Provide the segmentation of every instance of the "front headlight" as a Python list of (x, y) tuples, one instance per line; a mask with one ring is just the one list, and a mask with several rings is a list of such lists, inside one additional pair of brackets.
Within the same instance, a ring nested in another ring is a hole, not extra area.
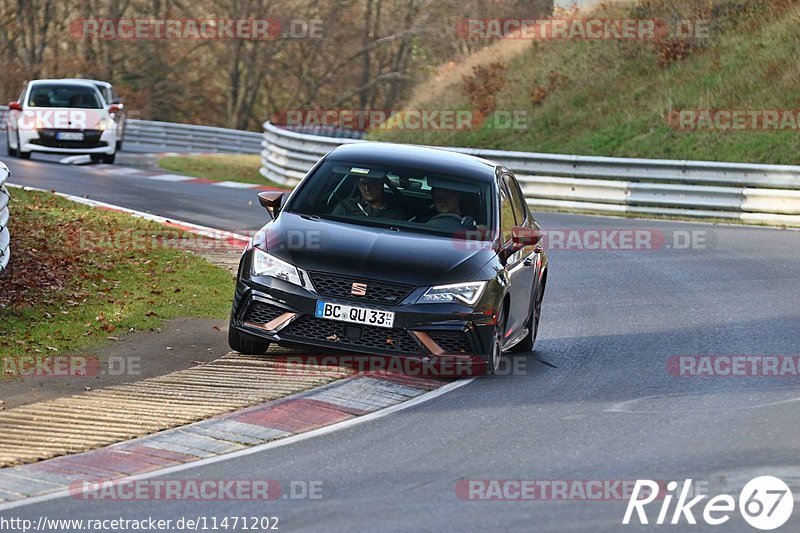
[(95, 129), (98, 130), (104, 131), (111, 128), (110, 119), (102, 119), (96, 124)]
[(420, 297), (419, 302), (461, 302), (471, 306), (475, 304), (480, 298), (487, 283), (486, 281), (479, 281), (449, 285), (437, 286), (433, 287), (428, 290)]
[(296, 267), (288, 263), (269, 254), (258, 248), (253, 248), (252, 271), (252, 275), (257, 276), (269, 276), (301, 286), (303, 285)]

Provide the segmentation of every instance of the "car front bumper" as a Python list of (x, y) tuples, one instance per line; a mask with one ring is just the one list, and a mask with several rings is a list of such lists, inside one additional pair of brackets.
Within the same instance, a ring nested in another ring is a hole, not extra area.
[[(476, 374), (482, 371), (476, 366), (485, 363), (484, 354), (488, 353), (496, 317), (496, 307), (484, 298), (474, 309), (456, 303), (412, 303), (428, 288), (424, 287), (415, 290), (397, 306), (385, 306), (359, 302), (355, 299), (341, 299), (319, 294), (293, 284), (270, 277), (244, 278), (240, 277), (237, 283), (231, 322), (231, 326), (246, 334), (273, 342), (309, 345), (352, 352), (382, 359), (387, 357), (411, 360), (426, 364), (435, 363), (463, 372), (462, 366), (474, 369)], [(315, 317), (317, 301), (330, 302), (393, 311), (395, 316), (393, 328), (362, 325)]]
[(70, 154), (76, 155), (85, 154), (102, 154), (109, 155), (115, 153), (117, 136), (115, 129), (103, 130), (98, 137), (94, 130), (86, 130), (85, 133), (87, 137), (85, 141), (59, 141), (55, 139), (53, 131), (41, 131), (19, 130), (19, 141), (23, 152), (36, 152)]

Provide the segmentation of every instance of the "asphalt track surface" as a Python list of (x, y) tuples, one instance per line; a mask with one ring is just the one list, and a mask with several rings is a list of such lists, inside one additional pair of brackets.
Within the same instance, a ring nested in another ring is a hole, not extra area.
[[(685, 355), (800, 355), (800, 233), (795, 231), (542, 213), (536, 217), (548, 230), (650, 230), (665, 237), (665, 246), (642, 250), (585, 250), (549, 248), (550, 272), (540, 332), (534, 353), (508, 356), (503, 364), (512, 374), (482, 378), (432, 400), (391, 415), (289, 445), (168, 475), (165, 479), (264, 479), (323, 482), (323, 499), (288, 499), (271, 502), (81, 501), (68, 497), (1, 512), (0, 517), (114, 519), (277, 516), (280, 531), (599, 531), (654, 530), (657, 526), (622, 526), (627, 500), (589, 501), (489, 501), (468, 499), (456, 487), (471, 480), (695, 480), (711, 494), (738, 494), (745, 482), (762, 474), (782, 478), (800, 499), (800, 377), (678, 377), (669, 371), (670, 357)], [(12, 172), (11, 183), (55, 190), (239, 233), (256, 228), (267, 218), (250, 191), (104, 175), (92, 167), (63, 166), (35, 155), (31, 162), (4, 158)], [(668, 531), (753, 531), (736, 510), (724, 526), (663, 526)], [(686, 250), (674, 246), (688, 231), (704, 242)], [(796, 501), (792, 518), (779, 531), (799, 531), (800, 501)], [(660, 502), (647, 507), (650, 522), (656, 521)], [(695, 507), (695, 518), (702, 524), (702, 503)]]

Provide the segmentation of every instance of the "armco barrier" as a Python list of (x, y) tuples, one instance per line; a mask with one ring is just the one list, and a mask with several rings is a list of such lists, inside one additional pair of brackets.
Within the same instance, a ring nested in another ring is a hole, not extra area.
[(11, 255), (10, 244), (10, 234), (8, 228), (9, 216), (10, 218), (9, 205), (10, 195), (5, 185), (5, 183), (9, 175), (8, 168), (0, 161), (0, 275), (6, 269)]
[[(158, 152), (211, 152), (241, 154), (257, 154), (261, 153), (262, 134), (258, 133), (231, 129), (166, 122), (129, 119), (125, 121), (125, 127), (123, 136), (124, 146), (132, 146)], [(0, 124), (4, 124), (5, 114), (8, 110), (7, 106), (0, 106)]]
[(154, 151), (165, 152), (175, 151), (182, 152), (211, 152), (245, 154), (257, 154), (261, 152), (262, 135), (258, 133), (231, 129), (164, 122), (128, 119), (125, 124), (123, 140), (125, 146), (134, 146)]
[[(635, 159), (579, 156), (448, 147), (444, 149), (473, 155), (500, 162), (513, 171), (520, 181), (529, 205), (535, 209), (549, 209), (598, 214), (717, 219), (757, 224), (800, 226), (800, 166), (788, 166), (688, 161)], [(320, 157), (340, 144), (367, 141), (315, 136), (285, 130), (267, 122), (264, 127), (261, 174), (272, 181), (286, 185), (295, 185)]]

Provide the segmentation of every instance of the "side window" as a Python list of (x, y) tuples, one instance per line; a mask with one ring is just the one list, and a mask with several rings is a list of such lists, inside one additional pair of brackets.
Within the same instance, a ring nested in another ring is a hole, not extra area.
[(511, 239), (512, 228), (516, 225), (512, 204), (512, 200), (506, 185), (505, 180), (500, 180), (499, 184), (500, 200), (500, 221), (502, 242), (505, 243)]
[(525, 220), (527, 217), (527, 206), (518, 184), (514, 178), (510, 175), (506, 174), (503, 179), (509, 191), (517, 225), (523, 225)]

